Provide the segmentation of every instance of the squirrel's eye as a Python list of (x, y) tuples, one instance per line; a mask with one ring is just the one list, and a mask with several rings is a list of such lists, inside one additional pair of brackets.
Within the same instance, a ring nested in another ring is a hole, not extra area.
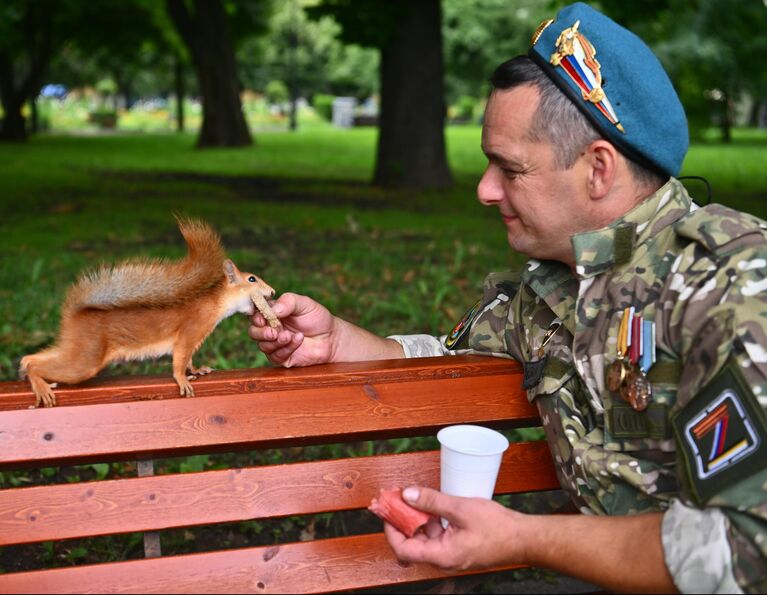
[(252, 275), (248, 278), (248, 280), (249, 282), (254, 283), (256, 282), (256, 277)]

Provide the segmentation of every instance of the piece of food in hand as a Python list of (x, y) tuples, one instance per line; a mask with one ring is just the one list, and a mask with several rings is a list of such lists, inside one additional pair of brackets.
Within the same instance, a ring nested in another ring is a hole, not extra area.
[(432, 516), (411, 506), (402, 499), (402, 489), (381, 489), (378, 498), (374, 498), (368, 508), (372, 512), (385, 521), (389, 523), (402, 533), (411, 538), (423, 527)]
[(257, 310), (264, 316), (271, 328), (282, 329), (282, 323), (269, 305), (265, 297), (259, 292), (252, 292), (251, 298)]

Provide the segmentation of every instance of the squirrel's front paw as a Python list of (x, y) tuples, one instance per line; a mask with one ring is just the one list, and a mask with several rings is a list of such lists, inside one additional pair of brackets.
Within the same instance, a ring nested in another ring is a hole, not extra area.
[(194, 390), (191, 384), (188, 379), (184, 378), (183, 380), (177, 380), (180, 390), (180, 395), (183, 396), (190, 397), (194, 396)]

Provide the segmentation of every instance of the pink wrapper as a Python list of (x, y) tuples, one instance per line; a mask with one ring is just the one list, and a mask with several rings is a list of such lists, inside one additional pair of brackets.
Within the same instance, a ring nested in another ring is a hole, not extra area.
[(407, 504), (402, 498), (401, 489), (381, 489), (378, 498), (373, 499), (368, 509), (379, 517), (392, 525), (408, 537), (413, 537), (427, 522), (432, 516)]

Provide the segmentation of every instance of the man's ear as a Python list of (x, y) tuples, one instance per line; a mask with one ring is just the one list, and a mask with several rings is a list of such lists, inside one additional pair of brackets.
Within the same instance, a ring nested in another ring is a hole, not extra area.
[(224, 271), (229, 282), (233, 284), (237, 282), (239, 274), (239, 271), (232, 261), (230, 259), (226, 259), (223, 264)]
[(589, 168), (588, 188), (590, 197), (595, 200), (600, 200), (607, 196), (612, 188), (615, 181), (618, 166), (619, 154), (613, 144), (605, 140), (600, 139), (590, 144), (586, 151), (586, 156), (588, 160)]

